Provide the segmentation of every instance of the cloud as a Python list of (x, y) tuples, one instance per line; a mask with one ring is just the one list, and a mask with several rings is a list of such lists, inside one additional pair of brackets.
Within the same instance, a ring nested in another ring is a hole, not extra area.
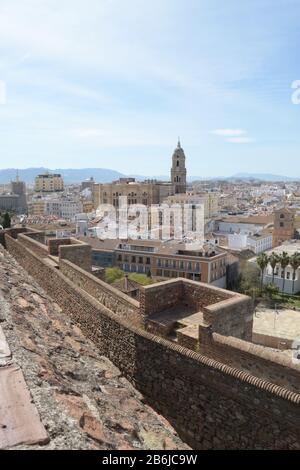
[(229, 137), (240, 136), (246, 134), (246, 132), (245, 130), (237, 129), (217, 129), (210, 132), (215, 135)]
[(238, 144), (250, 143), (253, 142), (253, 139), (248, 137), (231, 137), (226, 139), (226, 142)]
[(244, 144), (253, 142), (253, 139), (247, 136), (247, 131), (240, 129), (231, 129), (227, 128), (225, 129), (217, 129), (210, 132), (213, 134), (219, 136), (224, 137), (226, 142), (237, 144)]

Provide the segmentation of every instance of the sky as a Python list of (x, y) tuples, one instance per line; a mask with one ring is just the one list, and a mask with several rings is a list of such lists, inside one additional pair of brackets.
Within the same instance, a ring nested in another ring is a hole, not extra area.
[(84, 0), (0, 0), (0, 168), (25, 168), (29, 167), (68, 168), (98, 167), (114, 169), (126, 174), (153, 175), (168, 175), (171, 157), (179, 136), (186, 154), (188, 174), (196, 176), (229, 176), (240, 172), (277, 174), (300, 177), (300, 76), (299, 61), (300, 39), (300, 0)]

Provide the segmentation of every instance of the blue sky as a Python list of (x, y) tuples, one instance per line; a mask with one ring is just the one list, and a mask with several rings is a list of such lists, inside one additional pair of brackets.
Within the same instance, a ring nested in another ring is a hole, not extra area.
[(96, 167), (112, 168), (128, 174), (160, 175), (168, 174), (171, 156), (179, 134), (186, 153), (189, 174), (199, 176), (230, 175), (239, 172), (262, 172), (300, 176), (300, 106), (292, 103), (292, 82), (300, 79), (299, 59), (300, 39), (300, 0), (292, 0), (86, 0), (0, 0), (0, 168), (39, 166), (67, 168)]

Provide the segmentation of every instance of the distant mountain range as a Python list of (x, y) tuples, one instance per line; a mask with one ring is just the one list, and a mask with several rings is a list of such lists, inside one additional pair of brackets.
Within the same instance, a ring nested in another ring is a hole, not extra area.
[[(60, 173), (62, 176), (66, 184), (79, 183), (93, 176), (95, 181), (101, 183), (108, 183), (123, 177), (129, 176), (134, 177), (138, 180), (142, 181), (146, 179), (155, 179), (165, 181), (169, 181), (169, 176), (162, 175), (158, 176), (125, 175), (117, 171), (109, 169), (97, 168), (69, 169), (50, 169), (42, 167), (40, 168), (30, 168), (18, 170), (20, 180), (24, 181), (28, 184), (33, 184), (35, 177), (39, 174), (47, 172), (52, 173)], [(273, 182), (279, 181), (284, 182), (299, 180), (300, 178), (269, 174), (249, 173), (238, 173), (230, 177), (225, 177), (219, 176), (214, 177), (192, 176), (188, 176), (188, 181), (215, 180), (257, 180)], [(16, 178), (17, 170), (15, 169), (0, 169), (0, 184), (8, 183)]]

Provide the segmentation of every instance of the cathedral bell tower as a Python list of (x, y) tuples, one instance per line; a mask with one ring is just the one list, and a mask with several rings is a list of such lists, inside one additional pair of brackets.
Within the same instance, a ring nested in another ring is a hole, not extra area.
[(174, 190), (174, 194), (186, 193), (186, 177), (185, 156), (184, 151), (181, 146), (179, 139), (178, 144), (176, 149), (175, 149), (172, 157), (171, 180)]

